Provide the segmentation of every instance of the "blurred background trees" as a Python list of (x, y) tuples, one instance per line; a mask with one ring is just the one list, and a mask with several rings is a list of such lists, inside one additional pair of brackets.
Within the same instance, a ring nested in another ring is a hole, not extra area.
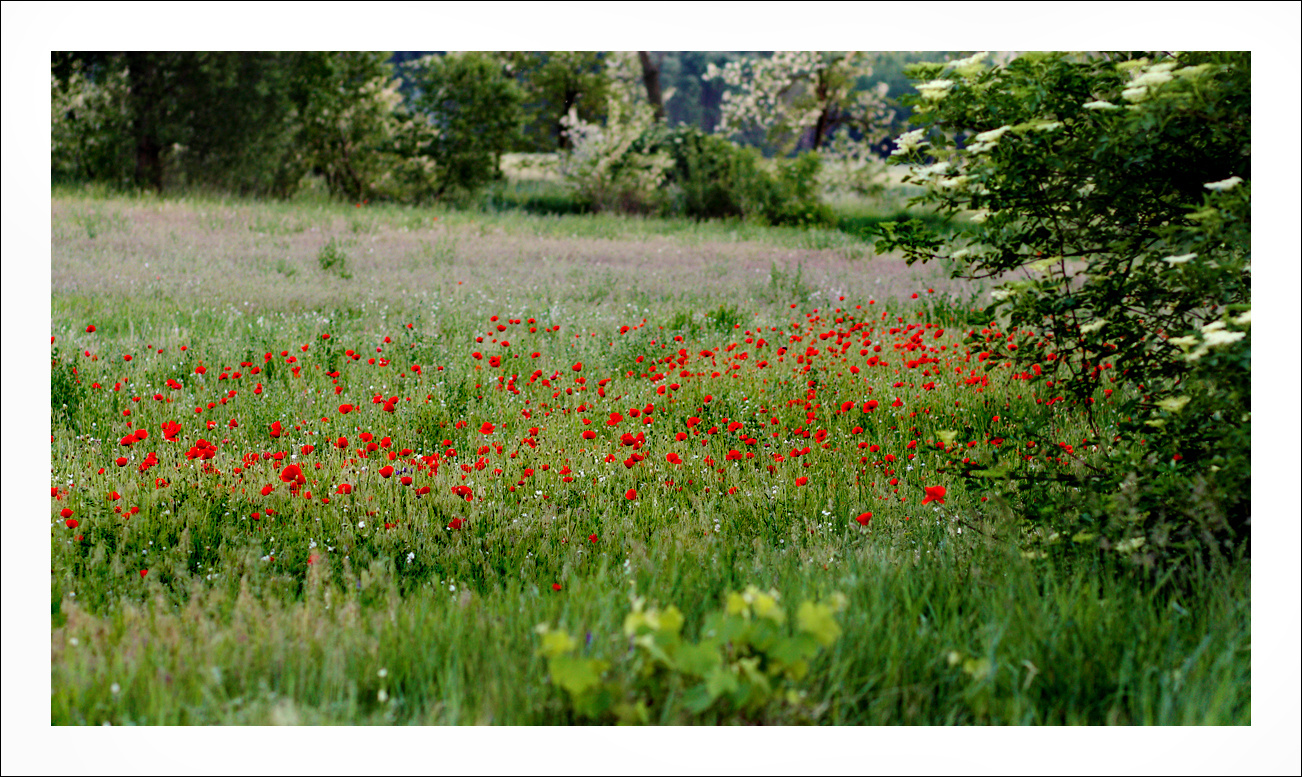
[[(93, 182), (160, 192), (206, 190), (248, 196), (291, 197), (307, 186), (344, 200), (471, 201), (502, 178), (503, 155), (521, 155), (552, 170), (578, 170), (577, 157), (592, 160), (600, 139), (606, 160), (588, 165), (585, 180), (569, 179), (569, 191), (583, 208), (678, 212), (699, 217), (726, 215), (782, 221), (771, 202), (783, 198), (781, 169), (802, 152), (818, 151), (818, 160), (805, 160), (800, 175), (827, 175), (837, 164), (864, 167), (889, 151), (883, 141), (908, 115), (892, 98), (907, 89), (903, 65), (940, 53), (873, 53), (516, 51), (512, 52), (53, 52), (51, 62), (51, 173), (55, 183)], [(631, 192), (625, 182), (594, 180), (593, 174), (629, 177), (631, 170), (653, 171), (633, 178), (645, 192)], [(720, 186), (728, 180), (740, 191), (729, 202)]]

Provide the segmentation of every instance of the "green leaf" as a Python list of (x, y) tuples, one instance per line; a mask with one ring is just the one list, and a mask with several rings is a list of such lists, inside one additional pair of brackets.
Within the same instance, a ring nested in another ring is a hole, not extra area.
[(806, 601), (800, 607), (797, 614), (797, 624), (799, 629), (810, 634), (824, 646), (829, 648), (838, 639), (841, 633), (841, 629), (835, 620), (833, 608), (826, 604)]
[(687, 643), (680, 645), (676, 657), (678, 670), (684, 673), (699, 677), (704, 677), (721, 664), (722, 658), (719, 647), (715, 642), (708, 640), (698, 645)]
[(562, 655), (552, 659), (550, 665), (550, 673), (554, 682), (573, 696), (578, 696), (600, 683), (600, 676), (607, 666), (604, 661)]
[(711, 698), (715, 699), (724, 694), (735, 692), (739, 686), (737, 675), (731, 668), (720, 665), (711, 670), (705, 679), (705, 686)]

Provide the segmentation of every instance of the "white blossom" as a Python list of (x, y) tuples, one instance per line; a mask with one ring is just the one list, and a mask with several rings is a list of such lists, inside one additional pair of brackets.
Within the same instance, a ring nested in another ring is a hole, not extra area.
[(1205, 188), (1213, 191), (1222, 192), (1232, 189), (1243, 181), (1239, 176), (1232, 176), (1221, 181), (1203, 184)]
[(917, 90), (922, 97), (927, 100), (938, 100), (947, 95), (954, 85), (953, 80), (941, 79), (937, 79), (917, 86)]
[(1197, 256), (1196, 252), (1182, 255), (1165, 257), (1161, 260), (1171, 265), (1176, 265), (1183, 264), (1188, 262)]
[(1247, 333), (1222, 330), (1207, 333), (1204, 337), (1204, 343), (1210, 347), (1216, 347), (1231, 344), (1245, 338)]
[(1092, 110), (1114, 110), (1119, 107), (1105, 100), (1096, 100), (1084, 104), (1082, 107)]
[(1011, 127), (1011, 125), (1003, 125), (1003, 126), (977, 134), (974, 139), (979, 142), (997, 142)]
[(920, 128), (915, 130), (905, 133), (896, 139), (897, 148), (892, 152), (892, 156), (907, 154), (927, 144), (924, 138), (926, 132), (926, 128)]

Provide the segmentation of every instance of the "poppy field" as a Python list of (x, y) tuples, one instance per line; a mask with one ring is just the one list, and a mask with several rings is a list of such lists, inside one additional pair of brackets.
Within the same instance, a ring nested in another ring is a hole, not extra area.
[[(386, 207), (59, 196), (53, 199), (50, 474), (52, 722), (66, 724), (469, 723), (1250, 724), (1250, 623), (1247, 567), (1215, 570), (1197, 595), (1133, 586), (1123, 560), (1053, 565), (1011, 502), (969, 474), (1014, 452), (1045, 472), (1069, 473), (1107, 456), (1109, 443), (1038, 374), (993, 361), (988, 343), (1029, 336), (974, 317), (988, 293), (868, 250), (844, 234), (608, 217), (529, 217)], [(1095, 422), (1106, 429), (1124, 385), (1094, 397)]]

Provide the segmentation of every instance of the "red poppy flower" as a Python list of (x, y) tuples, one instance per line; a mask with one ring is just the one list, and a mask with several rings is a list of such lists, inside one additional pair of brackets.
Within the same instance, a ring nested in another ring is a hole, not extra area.
[(487, 436), (493, 434), (496, 428), (495, 425), (490, 422), (485, 422), (480, 428), (480, 433)]
[(463, 527), (465, 522), (462, 518), (456, 517), (451, 520), (448, 525), (448, 528), (455, 530), (457, 530)]
[(390, 465), (386, 465), (379, 470), (379, 474), (386, 479), (390, 477), (394, 474), (394, 467)]
[(96, 327), (92, 324), (87, 326), (86, 331), (88, 333), (93, 333), (96, 331)]
[(796, 478), (795, 483), (797, 487), (801, 487), (805, 486), (808, 482), (810, 478), (803, 476)]
[(590, 534), (589, 537), (590, 542), (594, 544), (598, 542), (598, 535), (596, 534)]
[(554, 583), (552, 586), (553, 591), (561, 591), (563, 586), (559, 583)]
[(586, 440), (591, 440), (596, 438), (596, 434), (595, 431), (590, 430), (586, 430), (582, 432), (582, 438)]
[(313, 445), (309, 444), (305, 444), (300, 449), (302, 455), (308, 455), (314, 452), (315, 449)]
[(626, 500), (632, 501), (637, 498), (637, 491), (631, 488), (626, 491), (625, 496)]
[(349, 404), (341, 404), (338, 409), (341, 414), (346, 414), (350, 412), (354, 409), (353, 405)]
[(141, 569), (140, 571), (139, 569), (139, 574), (142, 579), (148, 574), (148, 569)]
[(944, 504), (945, 500), (946, 488), (943, 486), (929, 486), (925, 488), (925, 496), (921, 503), (925, 505), (933, 501)]
[(275, 488), (274, 485), (268, 485), (265, 486), (261, 489), (261, 493), (263, 496), (267, 496), (274, 492)]
[(345, 483), (338, 485), (337, 489), (335, 493), (338, 494), (347, 495), (352, 493), (352, 485)]
[(63, 508), (60, 512), (60, 516), (65, 519), (69, 518), (73, 515), (73, 511), (69, 508)]
[(866, 512), (854, 518), (858, 523), (865, 526), (868, 524), (872, 517), (873, 513), (871, 512)]
[(76, 519), (68, 518), (65, 522), (65, 526), (70, 529), (74, 529), (78, 527), (79, 523)]
[(270, 428), (270, 436), (274, 438), (278, 438), (282, 433), (282, 426), (281, 422), (277, 421), (272, 424)]

